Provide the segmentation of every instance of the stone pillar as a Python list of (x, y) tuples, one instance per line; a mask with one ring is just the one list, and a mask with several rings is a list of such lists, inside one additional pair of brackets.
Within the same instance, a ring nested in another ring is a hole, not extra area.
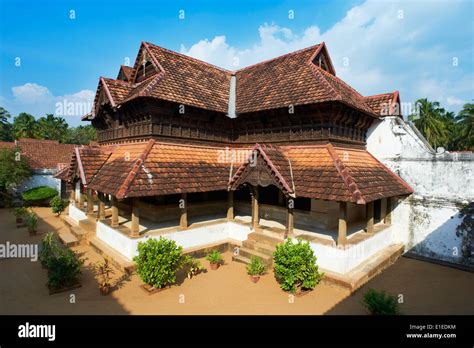
[(347, 241), (347, 203), (345, 202), (339, 202), (339, 218), (338, 233), (338, 237), (337, 244), (340, 245), (345, 245)]
[(258, 198), (258, 186), (256, 187), (252, 186), (252, 228), (255, 229), (258, 227), (259, 223), (259, 217)]
[(99, 198), (98, 205), (98, 219), (101, 221), (105, 220), (105, 195), (102, 193), (98, 192), (98, 200)]
[(182, 193), (182, 196), (179, 204), (180, 204), (181, 215), (180, 218), (180, 227), (184, 229), (186, 229), (188, 226), (187, 211), (187, 195), (186, 193)]
[(70, 197), (69, 199), (70, 203), (74, 203), (76, 201), (75, 186), (76, 185), (72, 185), (71, 184), (72, 188), (70, 192)]
[(366, 213), (367, 229), (367, 233), (372, 234), (374, 233), (374, 203), (373, 201), (371, 202), (366, 204)]
[(112, 203), (111, 201), (112, 209), (112, 214), (111, 223), (111, 227), (116, 228), (119, 226), (118, 204), (117, 198), (113, 196), (112, 197)]
[(294, 223), (294, 208), (293, 204), (295, 203), (293, 201), (290, 197), (287, 202), (287, 217), (285, 235), (285, 239), (289, 236), (293, 235)]
[(93, 200), (92, 189), (87, 188), (87, 213), (92, 213), (93, 211), (94, 204)]
[(234, 192), (235, 191), (232, 190), (228, 191), (228, 200), (227, 215), (227, 219), (229, 220), (233, 220), (234, 218)]
[(131, 237), (135, 237), (139, 236), (139, 218), (140, 214), (139, 207), (139, 202), (138, 198), (133, 198), (132, 201), (132, 206), (131, 227)]
[(381, 206), (380, 215), (380, 221), (381, 223), (385, 223), (385, 219), (387, 212), (387, 200), (386, 198), (382, 198), (380, 201), (380, 208)]
[(392, 199), (393, 198), (390, 197), (386, 198), (386, 213), (384, 221), (385, 224), (390, 225), (391, 223), (392, 204)]

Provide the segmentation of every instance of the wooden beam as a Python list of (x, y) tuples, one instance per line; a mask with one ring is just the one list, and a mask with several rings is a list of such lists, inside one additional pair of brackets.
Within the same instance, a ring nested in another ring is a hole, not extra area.
[(366, 204), (366, 213), (367, 229), (367, 233), (372, 234), (374, 233), (374, 203), (373, 201)]
[(139, 202), (138, 198), (133, 198), (132, 201), (132, 206), (131, 227), (131, 236), (134, 237), (138, 237), (139, 235), (139, 221), (140, 213), (139, 206)]
[(345, 202), (339, 202), (339, 218), (338, 233), (338, 237), (337, 244), (340, 245), (345, 245), (347, 242), (347, 203)]
[(186, 193), (182, 193), (182, 196), (179, 204), (180, 204), (181, 215), (180, 218), (180, 227), (184, 229), (187, 229), (188, 225), (187, 210), (187, 195)]
[(112, 214), (111, 223), (111, 227), (115, 228), (119, 226), (118, 206), (118, 202), (116, 197), (112, 196)]
[(228, 200), (227, 215), (227, 219), (229, 220), (233, 220), (234, 218), (234, 192), (235, 191), (232, 190), (228, 191)]
[(390, 225), (392, 221), (392, 200), (394, 200), (390, 197), (386, 198), (386, 213), (384, 221), (385, 224)]

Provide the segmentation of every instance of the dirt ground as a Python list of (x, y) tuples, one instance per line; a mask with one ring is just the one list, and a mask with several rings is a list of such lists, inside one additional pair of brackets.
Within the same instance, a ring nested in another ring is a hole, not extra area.
[[(318, 285), (315, 290), (301, 297), (293, 297), (281, 291), (271, 271), (255, 285), (249, 280), (243, 264), (232, 262), (230, 253), (225, 254), (225, 264), (216, 271), (210, 271), (207, 260), (200, 260), (209, 270), (191, 279), (179, 277), (177, 285), (149, 296), (140, 288), (141, 282), (136, 274), (126, 279), (117, 269), (114, 276), (115, 290), (107, 296), (100, 295), (93, 269), (93, 264), (103, 259), (88, 246), (82, 245), (72, 248), (86, 258), (81, 279), (82, 287), (68, 292), (50, 295), (46, 286), (47, 272), (39, 262), (32, 262), (28, 259), (10, 259), (0, 260), (0, 314), (326, 314), (365, 314), (360, 302), (362, 291), (369, 287), (386, 290), (394, 294), (403, 293), (405, 302), (401, 310), (406, 314), (474, 314), (474, 309), (471, 292), (474, 284), (474, 274), (423, 262), (403, 258), (352, 296), (345, 289), (325, 284)], [(60, 232), (66, 228), (60, 219), (52, 215), (49, 208), (35, 208), (39, 216), (39, 235), (30, 237), (26, 228), (16, 228), (13, 214), (8, 210), (0, 208), (0, 243), (40, 243), (42, 236), (49, 231)]]

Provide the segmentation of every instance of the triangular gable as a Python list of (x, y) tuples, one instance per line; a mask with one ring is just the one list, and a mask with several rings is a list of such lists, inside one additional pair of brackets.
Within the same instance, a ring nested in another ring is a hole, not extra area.
[(131, 82), (138, 83), (156, 74), (160, 74), (164, 73), (164, 69), (153, 54), (146, 42), (142, 42), (133, 68), (134, 73)]
[(330, 73), (335, 76), (337, 74), (336, 73), (327, 49), (325, 43), (326, 42), (322, 42), (311, 57), (308, 63), (314, 64), (324, 70)]
[[(289, 179), (287, 173), (283, 174), (280, 165), (275, 164), (275, 160), (281, 163), (287, 161), (283, 154), (278, 151), (278, 149), (270, 145), (269, 147), (264, 145), (262, 146), (257, 143), (252, 149), (248, 160), (241, 165), (231, 179), (229, 183), (229, 190), (236, 190), (241, 184), (248, 183), (255, 186), (261, 186), (265, 187), (272, 184), (276, 186), (282, 191), (285, 196), (295, 197), (294, 186), (291, 177), (291, 165), (288, 161), (290, 175)], [(276, 168), (280, 166), (280, 170)]]

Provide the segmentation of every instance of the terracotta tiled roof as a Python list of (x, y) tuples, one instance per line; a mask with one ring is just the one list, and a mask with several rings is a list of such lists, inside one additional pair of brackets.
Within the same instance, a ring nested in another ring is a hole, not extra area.
[[(272, 173), (278, 182), (284, 181), (288, 184), (294, 185), (294, 190), (285, 190), (293, 196), (335, 201), (343, 201), (364, 204), (382, 198), (409, 194), (413, 192), (410, 186), (392, 172), (365, 150), (333, 147), (330, 143), (326, 145), (267, 147), (262, 146), (258, 150), (265, 154), (265, 163), (272, 163), (271, 168)], [(248, 163), (244, 163), (237, 171), (230, 182), (230, 187), (234, 190), (239, 183), (239, 178), (248, 169), (252, 170)], [(281, 189), (283, 185), (279, 185)]]
[(90, 183), (89, 187), (99, 191), (114, 195), (119, 198), (158, 195), (188, 192), (201, 192), (227, 189), (231, 164), (221, 160), (220, 152), (225, 150), (221, 147), (212, 147), (185, 145), (178, 145), (159, 143), (152, 140), (146, 142), (123, 144), (114, 148), (113, 152)]
[[(339, 101), (369, 114), (373, 114), (373, 109), (368, 106), (364, 97), (333, 74), (332, 64), (323, 43), (294, 52), (233, 72), (225, 70), (204, 62), (148, 43), (143, 43), (139, 51), (145, 50), (151, 58), (155, 73), (138, 83), (101, 78), (106, 88), (105, 93), (110, 95), (110, 103), (112, 107), (140, 96), (149, 96), (194, 107), (226, 113), (228, 109), (231, 77), (236, 76), (236, 113), (242, 113), (287, 107), (291, 105), (300, 105), (331, 101)], [(325, 54), (325, 61), (329, 67), (327, 71), (320, 67), (314, 61), (319, 54)], [(136, 60), (135, 67), (127, 72), (133, 73), (138, 69), (140, 61)], [(94, 103), (96, 105), (99, 92)]]
[(399, 92), (395, 91), (396, 92), (374, 95), (365, 97), (365, 101), (369, 106), (377, 115), (384, 116), (400, 116), (400, 108), (398, 104), (398, 111), (395, 104), (400, 103)]
[[(57, 141), (51, 140), (31, 139), (23, 138), (16, 141), (20, 149), (20, 154), (26, 158), (31, 169), (36, 170), (55, 170), (69, 164), (71, 155), (74, 145), (70, 144), (61, 144)], [(11, 148), (15, 146), (15, 143), (1, 142), (0, 147), (7, 147)]]
[(135, 70), (131, 67), (125, 65), (121, 65), (119, 73), (119, 77), (122, 73), (126, 81), (131, 81), (133, 77), (134, 71)]

